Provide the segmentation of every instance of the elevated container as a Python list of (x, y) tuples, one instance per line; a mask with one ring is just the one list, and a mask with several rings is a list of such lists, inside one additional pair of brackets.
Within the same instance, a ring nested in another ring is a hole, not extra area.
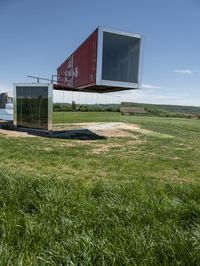
[(54, 87), (54, 89), (60, 89), (85, 91), (94, 92), (108, 92), (131, 89), (139, 89), (139, 71), (140, 59), (141, 35), (100, 27), (99, 27), (85, 40), (75, 52), (66, 59), (57, 69), (57, 83)]

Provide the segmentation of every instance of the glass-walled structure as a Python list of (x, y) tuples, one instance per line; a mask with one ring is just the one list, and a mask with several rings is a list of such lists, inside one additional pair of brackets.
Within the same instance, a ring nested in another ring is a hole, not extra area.
[(32, 84), (14, 84), (14, 125), (18, 127), (30, 128), (43, 130), (50, 131), (52, 130), (52, 124), (53, 102), (53, 84), (42, 84), (40, 83), (36, 84)]

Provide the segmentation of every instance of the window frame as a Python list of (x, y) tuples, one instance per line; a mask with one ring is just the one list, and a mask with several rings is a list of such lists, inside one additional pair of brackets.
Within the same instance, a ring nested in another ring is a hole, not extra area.
[[(131, 33), (120, 31), (115, 30), (107, 28), (101, 27), (99, 27), (98, 30), (98, 41), (97, 60), (96, 80), (96, 85), (103, 86), (115, 87), (119, 87), (133, 89), (138, 89), (140, 86), (140, 69), (141, 55), (142, 35), (138, 34)], [(139, 63), (138, 70), (138, 79), (137, 77), (138, 82), (136, 83), (131, 82), (119, 81), (106, 80), (102, 79), (102, 75), (103, 57), (103, 34), (104, 32), (109, 33), (132, 37), (140, 39), (139, 58), (139, 60), (138, 65)]]

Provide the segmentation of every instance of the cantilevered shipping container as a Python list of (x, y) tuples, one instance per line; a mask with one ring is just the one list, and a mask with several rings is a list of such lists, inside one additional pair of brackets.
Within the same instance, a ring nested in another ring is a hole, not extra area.
[(99, 27), (81, 44), (79, 48), (60, 65), (57, 70), (57, 84), (54, 84), (54, 89), (72, 89), (81, 91), (100, 92), (108, 92), (139, 88), (139, 71), (140, 59), (141, 35), (114, 30), (106, 28)]

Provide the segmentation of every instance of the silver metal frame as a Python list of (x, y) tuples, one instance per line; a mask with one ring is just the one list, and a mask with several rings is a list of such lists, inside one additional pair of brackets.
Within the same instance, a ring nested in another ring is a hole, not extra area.
[(140, 73), (140, 61), (141, 57), (140, 56), (139, 63), (139, 68), (138, 79), (138, 83), (126, 82), (115, 81), (105, 80), (102, 79), (102, 73), (103, 47), (103, 34), (104, 32), (108, 32), (126, 36), (134, 37), (142, 40), (142, 35), (138, 34), (131, 33), (122, 31), (114, 30), (109, 28), (99, 27), (98, 30), (98, 41), (97, 58), (97, 62), (96, 81), (96, 85), (106, 86), (119, 87), (127, 88), (138, 89), (139, 87), (139, 83), (140, 77), (139, 79)]
[(14, 113), (13, 115), (14, 119), (13, 122), (16, 127), (18, 126), (17, 123), (17, 105), (16, 88), (19, 87), (48, 87), (48, 131), (52, 131), (53, 129), (53, 92), (53, 84), (51, 83), (14, 83), (13, 86), (13, 109)]

